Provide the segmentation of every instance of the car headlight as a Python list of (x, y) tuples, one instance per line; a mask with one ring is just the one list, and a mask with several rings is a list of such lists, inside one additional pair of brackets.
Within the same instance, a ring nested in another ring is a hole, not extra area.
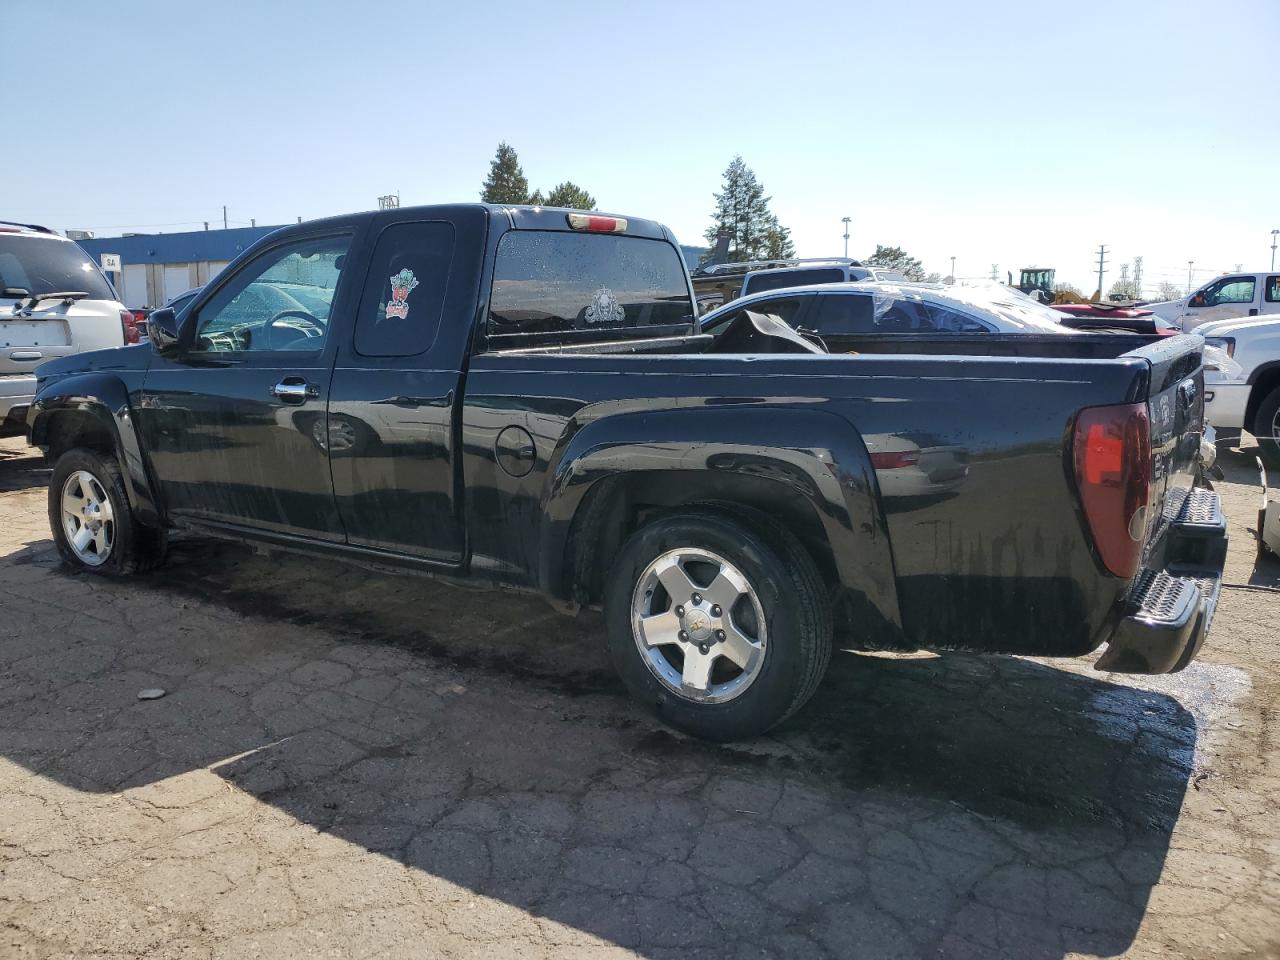
[(1233, 358), (1236, 344), (1235, 338), (1229, 337), (1208, 337), (1205, 340), (1207, 346), (1215, 347), (1223, 351), (1229, 358)]
[(1203, 363), (1206, 381), (1231, 381), (1240, 379), (1243, 375), (1243, 369), (1240, 364), (1234, 361), (1225, 348), (1212, 341), (1207, 340), (1203, 352)]

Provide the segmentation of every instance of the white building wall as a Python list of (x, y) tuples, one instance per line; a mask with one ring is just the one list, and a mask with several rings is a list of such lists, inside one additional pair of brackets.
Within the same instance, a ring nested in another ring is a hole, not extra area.
[(119, 292), (125, 305), (130, 308), (141, 308), (149, 305), (147, 294), (147, 264), (124, 264), (121, 288)]
[(163, 275), (163, 294), (160, 302), (166, 302), (187, 290), (191, 286), (188, 279), (188, 264), (165, 264)]

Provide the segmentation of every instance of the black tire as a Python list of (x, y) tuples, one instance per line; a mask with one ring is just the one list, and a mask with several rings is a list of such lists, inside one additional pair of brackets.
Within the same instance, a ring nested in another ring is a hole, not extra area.
[[(636, 531), (623, 546), (606, 582), (604, 607), (610, 653), (619, 674), (633, 696), (670, 726), (706, 740), (727, 741), (758, 736), (793, 715), (811, 698), (826, 670), (832, 651), (832, 615), (827, 590), (812, 557), (787, 530), (767, 518), (697, 510), (666, 516)], [(680, 695), (661, 681), (649, 667), (636, 642), (632, 622), (632, 599), (648, 566), (665, 552), (691, 548), (712, 552), (737, 567), (754, 590), (764, 613), (768, 639), (760, 666), (749, 686), (725, 702), (698, 702)]]
[(1267, 464), (1274, 467), (1280, 467), (1280, 429), (1280, 387), (1278, 387), (1263, 399), (1256, 413), (1252, 432), (1257, 440), (1262, 457)]
[[(143, 526), (132, 513), (118, 463), (114, 457), (83, 448), (77, 448), (66, 452), (59, 457), (53, 469), (48, 493), (48, 512), (53, 538), (63, 562), (76, 570), (111, 576), (126, 576), (152, 569), (163, 562), (167, 549), (167, 530)], [(62, 493), (68, 478), (77, 471), (87, 472), (97, 481), (110, 503), (112, 519), (112, 539), (104, 561), (96, 564), (88, 563), (79, 556), (68, 541), (67, 532), (62, 522)]]

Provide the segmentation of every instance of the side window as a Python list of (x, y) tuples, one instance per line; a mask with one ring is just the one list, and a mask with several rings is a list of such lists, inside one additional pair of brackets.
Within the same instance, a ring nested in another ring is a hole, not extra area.
[(275, 248), (246, 265), (199, 310), (195, 351), (213, 352), (284, 351), (316, 351), (322, 348), (327, 334), (330, 312), (343, 260), (349, 243), (349, 237), (331, 237), (301, 241)]
[(777, 289), (814, 284), (840, 282), (846, 280), (843, 268), (829, 267), (831, 268), (812, 268), (792, 269), (754, 274), (747, 279), (743, 295)]
[(874, 301), (871, 295), (845, 294), (819, 294), (806, 322), (806, 326), (812, 329), (821, 336), (861, 335), (877, 332)]
[[(804, 302), (804, 297), (781, 297), (754, 302), (746, 308), (761, 313), (772, 314), (794, 328)], [(702, 333), (716, 335), (727, 329), (742, 316), (743, 310), (734, 310), (714, 319), (710, 324), (704, 323), (702, 327)]]
[(568, 334), (609, 336), (636, 328), (691, 324), (695, 316), (683, 260), (677, 248), (664, 241), (608, 234), (516, 230), (509, 232), (499, 241), (489, 308), (488, 335), (501, 343), (510, 335), (561, 334), (548, 340), (583, 340), (591, 336), (563, 337)]
[(1253, 277), (1247, 278), (1225, 278), (1207, 288), (1204, 293), (1205, 306), (1213, 306), (1225, 304), (1248, 303), (1253, 302), (1255, 291), (1255, 281)]
[(396, 223), (382, 231), (375, 246), (356, 319), (354, 340), (356, 353), (372, 357), (414, 356), (431, 348), (439, 328), (454, 246), (454, 228), (449, 222)]
[(1267, 277), (1265, 292), (1264, 296), (1267, 302), (1280, 302), (1280, 276), (1275, 275)]
[(930, 303), (925, 305), (932, 329), (936, 331), (959, 333), (981, 333), (992, 332), (993, 328), (977, 318), (943, 305)]

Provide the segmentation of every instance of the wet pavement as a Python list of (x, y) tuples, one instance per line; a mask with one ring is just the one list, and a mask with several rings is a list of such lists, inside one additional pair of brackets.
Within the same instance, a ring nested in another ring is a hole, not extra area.
[[(1137, 678), (1095, 673), (1081, 661), (841, 651), (812, 705), (772, 736), (751, 743), (714, 747), (671, 733), (631, 705), (608, 667), (597, 614), (561, 618), (538, 599), (225, 544), (179, 541), (166, 567), (130, 582), (70, 575), (59, 567), (44, 517), (46, 469), (18, 440), (0, 441), (0, 957), (883, 957), (1280, 956), (1280, 593), (1280, 563), (1259, 563), (1248, 528), (1257, 521), (1252, 454), (1225, 454), (1231, 482), (1220, 485), (1232, 528), (1226, 590), (1202, 658), (1178, 676)], [(137, 700), (146, 687), (166, 690), (159, 700)]]

